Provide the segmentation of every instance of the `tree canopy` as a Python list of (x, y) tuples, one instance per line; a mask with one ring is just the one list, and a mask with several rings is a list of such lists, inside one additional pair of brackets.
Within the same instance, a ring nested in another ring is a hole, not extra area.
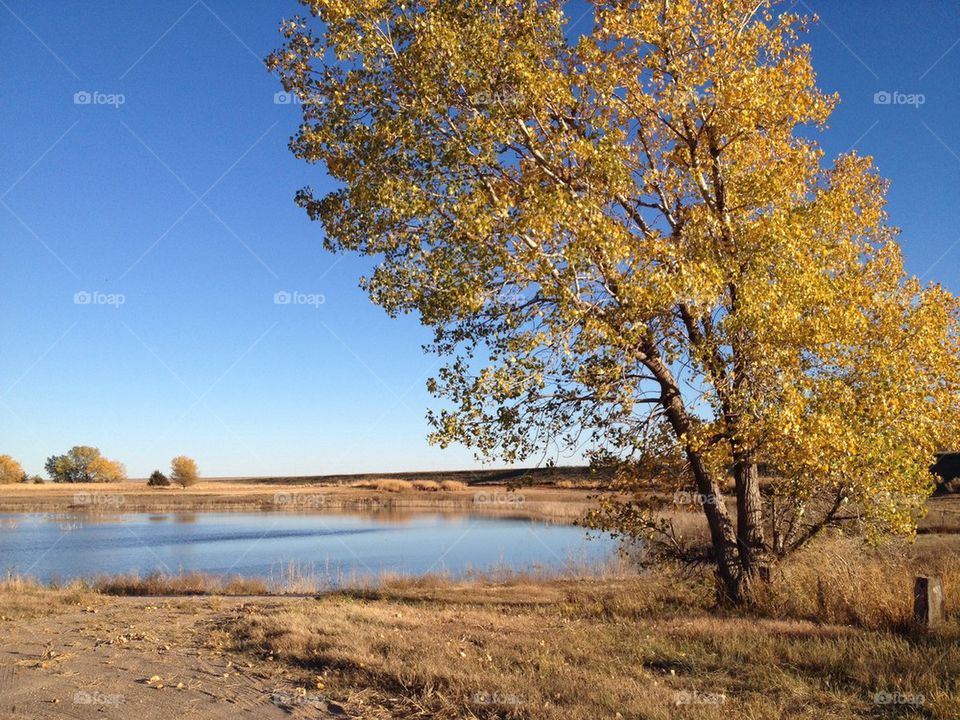
[[(933, 484), (929, 469), (936, 451), (956, 438), (960, 422), (960, 326), (957, 300), (944, 289), (907, 276), (885, 205), (886, 185), (869, 158), (850, 152), (827, 163), (812, 131), (824, 126), (838, 98), (818, 90), (808, 46), (799, 40), (808, 20), (758, 0), (641, 0), (594, 3), (594, 25), (584, 36), (571, 37), (560, 0), (420, 0), (304, 0), (315, 21), (298, 17), (283, 24), (284, 44), (267, 62), (302, 103), (303, 121), (290, 145), (297, 158), (322, 165), (342, 186), (322, 196), (305, 187), (295, 199), (324, 229), (327, 248), (373, 256), (377, 266), (362, 284), (390, 314), (416, 312), (436, 333), (430, 349), (450, 359), (428, 386), (445, 403), (430, 415), (435, 443), (465, 442), (484, 456), (513, 461), (588, 447), (597, 461), (615, 463), (631, 500), (610, 499), (593, 522), (628, 535), (657, 537), (681, 551), (685, 540), (658, 522), (644, 499), (644, 462), (653, 451), (682, 463), (676, 486), (694, 489), (712, 538), (709, 551), (725, 594), (738, 600), (775, 559), (803, 545), (826, 527), (855, 522), (871, 536), (911, 532)], [(770, 480), (760, 483), (758, 464), (768, 467)]]
[(195, 484), (199, 477), (197, 464), (195, 460), (186, 456), (177, 456), (171, 460), (171, 466), (170, 481), (178, 484), (184, 487)]
[(45, 468), (51, 480), (57, 483), (98, 482), (118, 482), (126, 479), (126, 469), (122, 463), (104, 457), (99, 448), (87, 446), (75, 446), (63, 455), (50, 456), (45, 463)]
[(22, 482), (26, 476), (20, 463), (15, 460), (11, 455), (0, 455), (0, 484), (9, 484)]

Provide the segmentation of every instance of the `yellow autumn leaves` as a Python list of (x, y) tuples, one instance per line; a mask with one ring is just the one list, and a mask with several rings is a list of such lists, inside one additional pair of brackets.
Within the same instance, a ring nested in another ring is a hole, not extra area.
[[(626, 460), (641, 451), (650, 418), (667, 421), (685, 457), (704, 465), (702, 482), (727, 488), (730, 466), (758, 463), (776, 469), (776, 481), (764, 491), (795, 508), (797, 538), (852, 515), (870, 532), (909, 532), (932, 481), (928, 470), (934, 451), (960, 433), (960, 315), (955, 297), (907, 278), (885, 207), (886, 184), (868, 158), (847, 154), (830, 165), (805, 128), (823, 127), (838, 98), (819, 91), (809, 49), (800, 40), (805, 20), (755, 0), (686, 0), (595, 3), (594, 28), (569, 39), (560, 1), (427, 0), (412, 6), (386, 0), (312, 0), (306, 4), (323, 25), (297, 20), (285, 26), (286, 45), (268, 59), (286, 87), (304, 98), (304, 123), (290, 145), (298, 158), (323, 163), (341, 187), (323, 196), (300, 192), (298, 202), (324, 226), (328, 247), (374, 256), (378, 265), (364, 283), (372, 298), (392, 313), (415, 312), (436, 332), (432, 349), (454, 359), (429, 386), (449, 403), (433, 416), (436, 441), (469, 443), (483, 455), (519, 459), (551, 447), (582, 448), (585, 439)], [(668, 412), (668, 399), (680, 396), (681, 413)]]

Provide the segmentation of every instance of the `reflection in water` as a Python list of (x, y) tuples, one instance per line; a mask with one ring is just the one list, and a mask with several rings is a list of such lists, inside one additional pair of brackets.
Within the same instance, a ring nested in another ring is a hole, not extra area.
[[(289, 581), (307, 576), (327, 578), (328, 584), (392, 574), (417, 575), (440, 572), (454, 576), (500, 568), (513, 571), (600, 565), (616, 550), (610, 539), (588, 541), (583, 529), (517, 518), (401, 511), (392, 509), (375, 512), (325, 513), (215, 513), (193, 512), (163, 513), (88, 513), (0, 515), (0, 572), (28, 572), (42, 580), (103, 575), (195, 572)], [(59, 542), (69, 532), (70, 542)]]
[(125, 516), (114, 512), (82, 509), (77, 511), (54, 513), (41, 513), (33, 514), (34, 517), (41, 518), (46, 522), (75, 528), (92, 525), (123, 524)]

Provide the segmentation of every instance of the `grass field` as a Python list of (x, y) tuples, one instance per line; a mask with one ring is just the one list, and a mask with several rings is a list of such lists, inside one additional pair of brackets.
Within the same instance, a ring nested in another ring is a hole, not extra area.
[[(899, 717), (956, 718), (959, 712), (960, 647), (956, 623), (934, 635), (913, 635), (870, 623), (866, 626), (830, 620), (833, 612), (874, 618), (874, 608), (854, 603), (816, 613), (783, 613), (775, 598), (753, 615), (737, 616), (712, 607), (710, 588), (702, 583), (666, 578), (632, 578), (472, 587), (419, 584), (367, 593), (345, 593), (278, 606), (267, 603), (232, 614), (220, 629), (223, 644), (256, 661), (278, 663), (307, 694), (322, 685), (326, 695), (364, 717), (601, 718), (847, 718), (888, 716), (887, 697), (919, 700), (893, 708)], [(763, 609), (776, 610), (777, 618), (767, 617)]]

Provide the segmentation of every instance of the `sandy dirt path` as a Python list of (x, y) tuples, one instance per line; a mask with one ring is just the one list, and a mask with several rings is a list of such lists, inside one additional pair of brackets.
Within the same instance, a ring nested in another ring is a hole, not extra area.
[(42, 617), (0, 622), (0, 718), (66, 718), (114, 720), (178, 720), (182, 718), (345, 718), (337, 705), (327, 703), (320, 693), (299, 691), (280, 671), (271, 671), (269, 662), (255, 669), (226, 653), (216, 642), (216, 628), (227, 615), (243, 610), (243, 599), (213, 600), (205, 598), (103, 598), (97, 605)]

